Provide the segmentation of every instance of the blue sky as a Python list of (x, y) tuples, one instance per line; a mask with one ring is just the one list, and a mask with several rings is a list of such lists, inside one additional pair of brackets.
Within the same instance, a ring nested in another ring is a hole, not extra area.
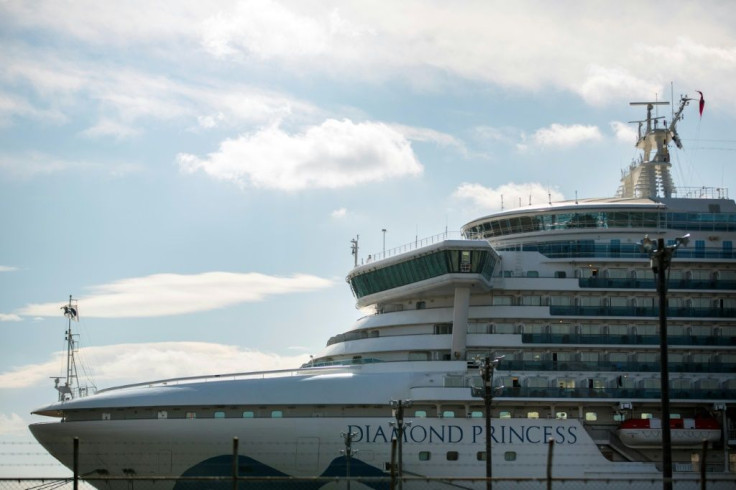
[[(693, 103), (679, 127), (686, 148), (673, 159), (676, 185), (726, 187), (735, 192), (733, 162), (736, 145), (736, 10), (730, 2), (477, 2), (227, 1), (187, 2), (11, 1), (0, 2), (0, 427), (0, 443), (31, 441), (25, 426), (36, 419), (28, 412), (56, 399), (50, 377), (62, 374), (65, 320), (59, 308), (72, 293), (79, 300), (82, 358), (99, 387), (163, 377), (298, 366), (360, 316), (344, 278), (351, 266), (350, 240), (360, 234), (361, 257), (382, 251), (385, 228), (386, 249), (461, 226), (481, 214), (518, 205), (567, 198), (612, 196), (621, 171), (635, 156), (632, 121), (643, 116), (629, 101), (663, 99), (704, 91), (707, 103), (702, 119)], [(0, 474), (12, 476), (59, 473), (50, 458), (10, 459)]]

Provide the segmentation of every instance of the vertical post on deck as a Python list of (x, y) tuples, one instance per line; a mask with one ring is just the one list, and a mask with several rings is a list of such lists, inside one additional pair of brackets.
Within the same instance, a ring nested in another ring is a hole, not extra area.
[(79, 438), (74, 436), (73, 443), (73, 490), (78, 490), (79, 476)]
[(238, 486), (238, 461), (239, 441), (238, 437), (233, 437), (233, 449), (232, 472), (232, 489), (237, 490)]
[(548, 442), (548, 452), (546, 473), (547, 481), (547, 490), (552, 490), (552, 467), (553, 457), (554, 439), (550, 438)]

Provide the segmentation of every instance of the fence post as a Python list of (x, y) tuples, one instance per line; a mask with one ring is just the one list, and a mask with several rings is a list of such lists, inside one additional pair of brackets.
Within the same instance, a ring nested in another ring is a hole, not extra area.
[(78, 490), (79, 472), (79, 438), (74, 436), (73, 443), (73, 489)]
[(391, 441), (391, 451), (390, 474), (390, 490), (396, 490), (396, 462), (397, 442), (397, 438), (393, 437)]
[(708, 440), (702, 440), (702, 451), (700, 461), (700, 486), (701, 490), (706, 490), (706, 461), (708, 444)]
[(233, 437), (233, 449), (232, 472), (232, 490), (238, 490), (238, 449), (239, 441), (238, 437)]
[(546, 473), (547, 477), (547, 490), (552, 490), (552, 465), (553, 457), (554, 439), (550, 438), (548, 442), (548, 452)]

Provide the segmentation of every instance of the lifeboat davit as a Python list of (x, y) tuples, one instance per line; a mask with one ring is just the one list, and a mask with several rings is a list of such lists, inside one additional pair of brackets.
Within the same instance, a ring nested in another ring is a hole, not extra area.
[[(673, 446), (686, 446), (697, 447), (701, 446), (703, 441), (714, 442), (719, 441), (721, 437), (721, 431), (720, 426), (716, 420), (711, 418), (672, 418), (670, 422), (671, 432), (671, 441)], [(651, 419), (630, 419), (623, 422), (619, 427), (617, 434), (622, 443), (629, 447), (638, 448), (656, 447), (662, 445), (662, 419), (649, 418)]]

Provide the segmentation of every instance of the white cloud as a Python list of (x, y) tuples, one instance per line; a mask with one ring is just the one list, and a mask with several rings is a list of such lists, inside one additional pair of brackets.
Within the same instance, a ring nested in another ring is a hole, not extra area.
[(4, 266), (0, 265), (0, 272), (8, 272), (17, 271), (18, 269), (17, 267), (9, 266)]
[[(99, 387), (131, 382), (142, 382), (177, 377), (297, 368), (308, 360), (308, 354), (284, 356), (245, 349), (236, 346), (201, 342), (161, 342), (157, 343), (122, 344), (94, 347), (86, 347), (79, 350), (78, 361), (83, 363), (92, 373), (93, 381)], [(19, 388), (49, 384), (49, 376), (61, 375), (59, 370), (66, 352), (57, 352), (47, 361), (41, 363), (19, 366), (0, 374), (0, 389)]]
[(653, 99), (658, 92), (662, 97), (662, 84), (633, 75), (625, 68), (617, 67), (606, 67), (595, 65), (589, 67), (578, 92), (588, 104), (600, 106), (607, 103), (611, 100), (626, 100), (627, 98), (631, 100), (642, 97), (648, 100)]
[(28, 152), (20, 154), (0, 154), (0, 170), (16, 178), (26, 179), (44, 175), (50, 175), (73, 170), (85, 171), (94, 170), (103, 171), (113, 176), (118, 176), (141, 171), (142, 167), (134, 163), (118, 162), (97, 162), (81, 160), (70, 160), (39, 152)]
[(200, 170), (217, 179), (235, 182), (241, 185), (292, 191), (314, 188), (341, 188), (382, 181), (390, 178), (420, 175), (424, 169), (415, 156), (410, 143), (402, 134), (384, 124), (372, 122), (354, 123), (349, 120), (340, 121), (329, 119), (320, 125), (310, 127), (300, 134), (288, 134), (277, 127), (272, 127), (222, 142), (218, 152), (210, 154), (205, 160), (190, 154), (178, 154), (177, 159), (182, 171), (193, 173)]
[(612, 121), (610, 125), (615, 134), (616, 140), (621, 141), (619, 142), (627, 143), (633, 146), (638, 140), (638, 135), (637, 131), (633, 125), (618, 121)]
[(13, 322), (22, 321), (22, 318), (16, 314), (6, 314), (0, 313), (0, 322)]
[(535, 144), (539, 146), (547, 147), (568, 148), (587, 141), (600, 141), (602, 138), (600, 131), (596, 126), (574, 125), (563, 125), (554, 123), (548, 127), (539, 129), (532, 135), (532, 139)]
[[(290, 277), (280, 277), (254, 273), (209, 272), (195, 275), (169, 274), (158, 274), (142, 277), (125, 279), (111, 283), (92, 287), (92, 293), (79, 299), (84, 306), (79, 316), (107, 318), (155, 317), (183, 314), (217, 309), (241, 303), (262, 301), (266, 296), (312, 291), (332, 286), (332, 281), (309, 275), (294, 275)], [(30, 304), (20, 309), (15, 313), (25, 316), (58, 316), (60, 306), (58, 301), (40, 304)]]
[(347, 209), (345, 208), (341, 208), (334, 210), (331, 214), (332, 218), (339, 219), (346, 217), (347, 213)]
[(22, 419), (18, 414), (12, 413), (8, 415), (4, 413), (0, 413), (0, 436), (8, 436), (21, 434), (25, 434), (27, 430), (27, 422)]
[(479, 184), (463, 183), (456, 190), (453, 195), (454, 198), (470, 202), (476, 209), (488, 212), (502, 209), (510, 209), (518, 207), (520, 202), (523, 207), (530, 204), (535, 205), (547, 203), (550, 199), (554, 202), (564, 200), (564, 196), (555, 188), (549, 188), (537, 183), (508, 183), (495, 188), (488, 188)]
[(96, 125), (85, 130), (81, 134), (89, 137), (112, 136), (118, 139), (127, 139), (140, 134), (140, 130), (125, 124), (105, 118), (101, 118)]
[[(151, 56), (177, 58), (190, 55), (197, 43), (205, 53), (237, 62), (277, 65), (297, 74), (330, 75), (340, 79), (383, 80), (390, 77), (404, 80), (415, 87), (431, 87), (456, 78), (513, 89), (534, 90), (549, 88), (577, 94), (593, 105), (631, 96), (630, 89), (649, 96), (663, 92), (673, 73), (681, 85), (701, 90), (707, 80), (710, 91), (733, 111), (736, 107), (732, 77), (736, 64), (733, 27), (736, 13), (727, 2), (705, 0), (691, 5), (680, 5), (663, 17), (659, 3), (627, 3), (611, 8), (603, 3), (553, 2), (468, 2), (461, 5), (405, 0), (398, 9), (392, 2), (261, 0), (194, 2), (118, 2), (104, 5), (93, 0), (60, 3), (51, 0), (35, 2), (1, 2), (0, 13), (9, 25), (79, 39), (94, 46), (143, 46)], [(654, 17), (661, 36), (651, 36), (642, 42), (641, 33), (650, 31)], [(685, 31), (689, 37), (672, 38)]]

